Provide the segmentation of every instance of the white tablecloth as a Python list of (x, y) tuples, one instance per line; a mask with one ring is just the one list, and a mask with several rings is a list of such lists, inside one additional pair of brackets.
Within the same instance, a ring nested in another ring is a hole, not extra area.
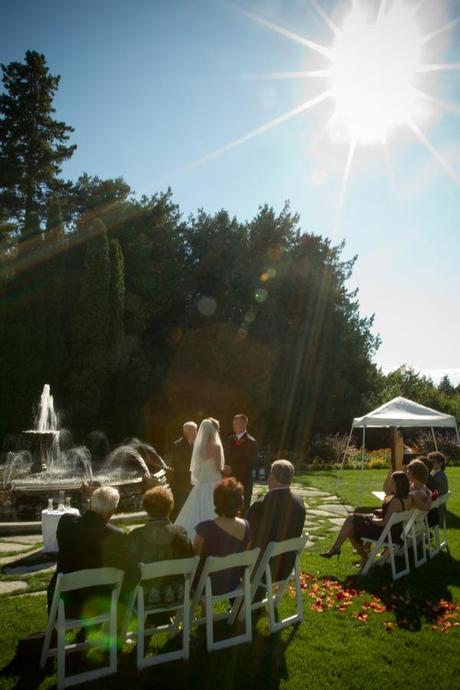
[(58, 552), (58, 545), (56, 537), (57, 526), (60, 519), (65, 513), (69, 514), (80, 515), (79, 510), (75, 508), (68, 508), (64, 511), (56, 510), (49, 511), (48, 509), (43, 510), (41, 514), (42, 531), (43, 539), (43, 550), (49, 553)]

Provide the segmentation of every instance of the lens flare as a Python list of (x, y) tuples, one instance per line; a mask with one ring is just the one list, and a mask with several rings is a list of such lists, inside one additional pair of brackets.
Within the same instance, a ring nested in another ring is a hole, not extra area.
[(424, 37), (417, 23), (413, 8), (402, 2), (395, 1), (386, 12), (380, 11), (372, 23), (365, 12), (366, 7), (355, 5), (335, 37), (332, 49), (331, 68), (332, 90), (335, 103), (335, 111), (331, 121), (331, 127), (345, 128), (346, 139), (360, 143), (385, 142), (388, 135), (394, 128), (403, 124), (416, 115), (419, 102), (416, 86), (416, 78), (421, 62)]

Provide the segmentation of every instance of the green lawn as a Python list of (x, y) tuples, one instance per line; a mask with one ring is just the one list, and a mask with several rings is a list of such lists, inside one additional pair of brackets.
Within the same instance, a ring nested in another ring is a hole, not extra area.
[[(460, 687), (458, 668), (460, 645), (460, 628), (446, 625), (460, 620), (459, 612), (452, 612), (452, 618), (440, 618), (451, 602), (460, 603), (460, 468), (451, 468), (448, 473), (452, 493), (448, 513), (448, 533), (450, 554), (444, 553), (393, 585), (388, 567), (376, 569), (369, 578), (359, 578), (352, 564), (356, 558), (347, 544), (339, 560), (326, 561), (318, 555), (334, 538), (327, 520), (315, 534), (321, 538), (303, 555), (302, 564), (305, 575), (305, 621), (296, 629), (290, 628), (278, 635), (268, 636), (267, 619), (263, 614), (257, 622), (253, 643), (208, 655), (198, 644), (188, 663), (176, 662), (136, 674), (133, 654), (125, 650), (120, 659), (120, 667), (116, 677), (103, 681), (104, 688), (190, 688), (230, 690), (287, 688), (291, 690), (309, 688), (347, 688), (366, 689), (435, 687), (450, 690)], [(45, 626), (44, 596), (14, 597), (0, 599), (0, 688), (44, 688), (53, 686), (55, 676), (42, 676), (35, 667), (18, 666), (14, 658), (18, 638)], [(296, 481), (340, 495), (346, 504), (360, 505), (360, 471), (346, 471), (337, 485), (335, 473), (315, 471), (298, 477)], [(371, 491), (380, 489), (386, 472), (367, 470), (364, 474), (364, 505), (375, 506)], [(88, 687), (102, 687), (102, 682), (94, 683)]]

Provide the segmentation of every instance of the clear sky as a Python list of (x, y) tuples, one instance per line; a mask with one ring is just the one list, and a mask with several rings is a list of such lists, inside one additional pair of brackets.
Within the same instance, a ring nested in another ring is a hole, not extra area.
[[(314, 46), (332, 46), (335, 36), (322, 10), (340, 27), (351, 12), (351, 0), (295, 0), (240, 0), (239, 5), (215, 0), (81, 0), (71, 3), (53, 0), (1, 0), (0, 62), (22, 60), (27, 48), (45, 53), (52, 72), (63, 77), (56, 101), (57, 115), (75, 128), (73, 140), (79, 148), (63, 172), (74, 179), (84, 171), (104, 177), (123, 176), (137, 193), (150, 194), (170, 187), (184, 214), (203, 208), (211, 213), (223, 207), (242, 220), (252, 217), (263, 202), (279, 210), (286, 199), (300, 216), (302, 229), (345, 242), (344, 258), (359, 255), (349, 287), (358, 287), (362, 315), (375, 314), (375, 330), (384, 339), (375, 361), (386, 369), (407, 364), (438, 377), (439, 370), (451, 370), (453, 380), (460, 380), (460, 322), (458, 311), (460, 248), (460, 76), (459, 67), (418, 74), (417, 86), (445, 104), (423, 101), (418, 124), (435, 149), (430, 150), (407, 125), (395, 126), (388, 134), (386, 144), (357, 142), (341, 209), (337, 212), (349, 145), (341, 130), (327, 125), (335, 106), (331, 98), (233, 147), (225, 147), (322, 93), (329, 86), (328, 78), (299, 77), (299, 72), (325, 69), (330, 63)], [(420, 6), (414, 18), (424, 36), (460, 16), (458, 0), (398, 0), (409, 7)], [(460, 24), (453, 25), (423, 45), (422, 64), (460, 63)], [(397, 31), (382, 37), (385, 54), (399, 61)], [(394, 0), (383, 0), (382, 12), (391, 12)]]

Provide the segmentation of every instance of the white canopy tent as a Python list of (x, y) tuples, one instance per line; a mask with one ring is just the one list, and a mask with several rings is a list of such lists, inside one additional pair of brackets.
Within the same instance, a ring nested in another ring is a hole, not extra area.
[[(361, 461), (361, 471), (364, 467), (364, 463), (366, 428), (397, 427), (423, 427), (431, 429), (434, 445), (437, 450), (437, 444), (434, 429), (439, 427), (455, 429), (458, 442), (460, 446), (460, 438), (456, 418), (427, 407), (403, 397), (396, 397), (362, 417), (354, 418), (348, 439), (341, 466), (342, 471), (354, 429), (362, 428)], [(363, 492), (363, 477), (361, 473), (361, 501)]]

